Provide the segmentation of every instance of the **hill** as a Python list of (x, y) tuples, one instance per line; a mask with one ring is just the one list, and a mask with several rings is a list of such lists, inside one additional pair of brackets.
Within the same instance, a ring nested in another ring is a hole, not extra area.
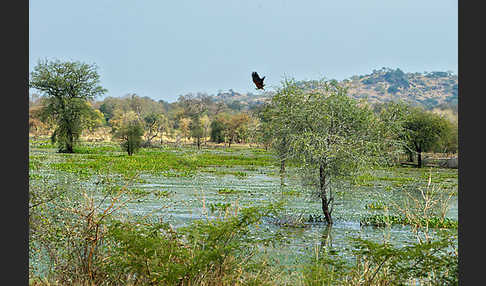
[[(348, 95), (357, 99), (366, 99), (372, 103), (400, 100), (416, 105), (421, 105), (428, 109), (432, 109), (440, 106), (445, 107), (457, 108), (458, 96), (458, 76), (451, 73), (439, 71), (419, 73), (405, 73), (399, 69), (383, 68), (379, 70), (375, 70), (370, 74), (353, 76), (340, 82), (340, 83), (348, 88)], [(271, 95), (273, 91), (267, 91), (261, 94), (246, 93), (240, 93), (230, 90), (226, 92), (220, 92), (214, 96), (213, 100), (225, 102), (231, 109), (238, 110), (243, 110), (252, 109), (264, 103)]]
[(414, 104), (422, 105), (428, 109), (443, 105), (456, 106), (458, 99), (458, 76), (448, 72), (442, 72), (438, 71), (426, 73), (405, 73), (399, 69), (382, 68), (381, 70), (374, 70), (371, 74), (359, 76), (354, 76), (349, 79), (343, 80), (342, 84), (348, 87), (348, 94), (355, 98), (365, 98), (372, 102), (382, 102), (394, 100), (402, 100)]

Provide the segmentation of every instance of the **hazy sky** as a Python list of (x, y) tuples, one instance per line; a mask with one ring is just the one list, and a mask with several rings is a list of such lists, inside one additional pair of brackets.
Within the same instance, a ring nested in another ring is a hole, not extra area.
[(29, 64), (30, 70), (42, 59), (77, 60), (98, 65), (102, 85), (109, 90), (106, 96), (121, 96), (131, 93), (174, 102), (180, 94), (202, 92), (215, 95), (219, 90), (257, 93), (251, 80), (251, 72), (256, 71), (262, 76), (266, 76), (266, 88), (271, 89), (279, 85), (284, 76), (300, 80), (325, 78), (341, 80), (355, 75), (366, 74), (382, 67), (399, 68), (406, 72), (451, 71), (457, 74), (458, 64), (458, 16), (457, 1), (445, 0), (335, 0), (331, 1), (317, 0), (180, 0), (174, 1), (152, 0), (84, 0), (80, 1), (56, 0), (29, 0)]

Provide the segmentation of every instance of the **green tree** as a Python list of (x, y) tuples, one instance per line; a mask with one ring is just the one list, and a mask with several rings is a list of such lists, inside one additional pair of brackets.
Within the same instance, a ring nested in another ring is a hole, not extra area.
[(406, 120), (410, 114), (410, 105), (403, 102), (392, 102), (380, 103), (374, 105), (375, 112), (379, 117), (388, 132), (389, 139), (392, 143), (389, 152), (398, 153), (403, 149), (408, 156), (409, 162), (413, 162), (414, 149), (413, 148), (408, 141), (407, 131), (405, 128), (405, 124)]
[(278, 146), (285, 144), (288, 148), (285, 152), (302, 166), (303, 174), (308, 184), (316, 190), (321, 202), (322, 211), (328, 224), (333, 224), (332, 215), (332, 203), (334, 199), (330, 187), (335, 184), (339, 177), (352, 174), (371, 164), (382, 162), (387, 156), (386, 150), (387, 144), (383, 139), (388, 137), (382, 124), (370, 107), (347, 96), (346, 90), (335, 81), (327, 81), (323, 80), (310, 86), (298, 87), (294, 81), (284, 81), (283, 91), (271, 99), (272, 105), (281, 108), (277, 113), (278, 119), (272, 120), (277, 125), (274, 129), (283, 128), (282, 134), (285, 138), (277, 138), (280, 142)]
[(200, 149), (201, 141), (201, 139), (204, 135), (204, 128), (202, 124), (201, 119), (199, 115), (196, 115), (192, 117), (190, 122), (189, 125), (190, 132), (190, 136), (196, 140), (196, 144), (198, 149)]
[(213, 142), (220, 143), (224, 142), (224, 123), (218, 119), (218, 117), (212, 121), (210, 126), (211, 130), (210, 135), (210, 140)]
[(128, 155), (132, 156), (141, 146), (143, 133), (144, 135), (143, 125), (139, 117), (134, 111), (131, 111), (122, 115), (119, 121), (117, 121), (117, 126), (113, 130), (113, 137), (121, 141), (120, 145), (124, 151), (127, 151)]
[(404, 127), (406, 131), (406, 141), (409, 146), (413, 147), (415, 152), (417, 155), (417, 167), (422, 168), (422, 152), (428, 152), (435, 146), (446, 133), (447, 127), (447, 120), (436, 114), (419, 107), (411, 108), (410, 113), (404, 123)]
[(242, 143), (246, 138), (247, 125), (251, 118), (245, 113), (237, 113), (235, 114), (231, 114), (223, 118), (224, 132), (225, 141), (228, 143), (229, 148), (233, 142)]
[(298, 104), (296, 94), (304, 92), (293, 79), (285, 79), (283, 82), (283, 86), (277, 90), (271, 101), (266, 105), (260, 114), (260, 117), (263, 123), (261, 129), (262, 140), (268, 144), (276, 153), (280, 162), (280, 173), (281, 185), (284, 185), (286, 162), (291, 155), (290, 153), (289, 138), (290, 134), (295, 131), (292, 124), (288, 121), (287, 114), (292, 111), (292, 108)]
[(145, 143), (147, 146), (151, 146), (151, 141), (160, 134), (160, 135), (165, 131), (167, 131), (168, 127), (168, 122), (167, 118), (164, 114), (152, 112), (144, 116), (144, 129), (146, 130), (145, 137)]
[(97, 118), (98, 116), (87, 102), (103, 94), (108, 91), (100, 86), (100, 78), (95, 65), (91, 65), (75, 61), (43, 60), (45, 61), (39, 61), (30, 75), (29, 87), (40, 91), (42, 96), (46, 99), (46, 104), (42, 111), (42, 118), (44, 121), (53, 120), (56, 124), (56, 128), (51, 136), (52, 141), (58, 143), (58, 152), (73, 153), (73, 148), (75, 143), (79, 138), (84, 127), (83, 120), (90, 117)]

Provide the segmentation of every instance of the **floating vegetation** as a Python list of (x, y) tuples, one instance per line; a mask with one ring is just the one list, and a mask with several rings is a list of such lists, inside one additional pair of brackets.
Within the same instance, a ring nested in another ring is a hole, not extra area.
[(419, 218), (418, 220), (413, 220), (413, 221), (406, 217), (398, 215), (386, 215), (379, 214), (375, 215), (367, 216), (360, 220), (360, 226), (376, 226), (380, 227), (394, 224), (409, 225), (414, 225), (423, 227), (427, 226), (430, 228), (442, 228), (453, 229), (457, 228), (458, 222), (455, 220), (449, 218), (433, 217), (427, 219), (423, 218)]
[(172, 192), (165, 190), (158, 190), (153, 192), (151, 193), (153, 193), (155, 197), (160, 198), (164, 197), (168, 197), (173, 194), (172, 193)]
[(287, 190), (282, 192), (283, 195), (290, 196), (301, 196), (302, 194), (303, 193), (297, 190), (293, 189), (294, 190)]
[(218, 194), (235, 194), (243, 192), (238, 190), (227, 188), (223, 188), (218, 190)]
[(387, 208), (387, 206), (384, 202), (380, 201), (378, 201), (369, 203), (365, 206), (367, 208), (365, 209), (378, 210), (382, 210), (386, 208)]
[(227, 209), (231, 207), (231, 203), (210, 203), (208, 206), (211, 213), (213, 213), (217, 211), (223, 211), (223, 212), (227, 210)]

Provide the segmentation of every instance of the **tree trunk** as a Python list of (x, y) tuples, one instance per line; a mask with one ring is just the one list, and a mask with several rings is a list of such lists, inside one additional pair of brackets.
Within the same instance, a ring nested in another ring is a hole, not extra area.
[(414, 161), (413, 157), (413, 153), (412, 152), (408, 150), (407, 152), (408, 156), (408, 160), (409, 162), (413, 162)]
[(284, 181), (285, 177), (285, 159), (281, 159), (280, 172), (281, 187), (285, 185)]
[(417, 166), (418, 168), (422, 168), (422, 160), (421, 151), (418, 151), (417, 158)]
[(69, 129), (66, 142), (66, 153), (74, 153), (73, 147), (74, 143), (74, 137), (71, 131)]
[(200, 137), (197, 137), (197, 149), (200, 150)]
[(324, 214), (326, 220), (329, 225), (332, 225), (333, 223), (331, 215), (329, 211), (329, 202), (331, 202), (327, 199), (326, 192), (326, 187), (325, 185), (326, 179), (323, 165), (320, 165), (320, 194), (322, 206), (322, 210)]

